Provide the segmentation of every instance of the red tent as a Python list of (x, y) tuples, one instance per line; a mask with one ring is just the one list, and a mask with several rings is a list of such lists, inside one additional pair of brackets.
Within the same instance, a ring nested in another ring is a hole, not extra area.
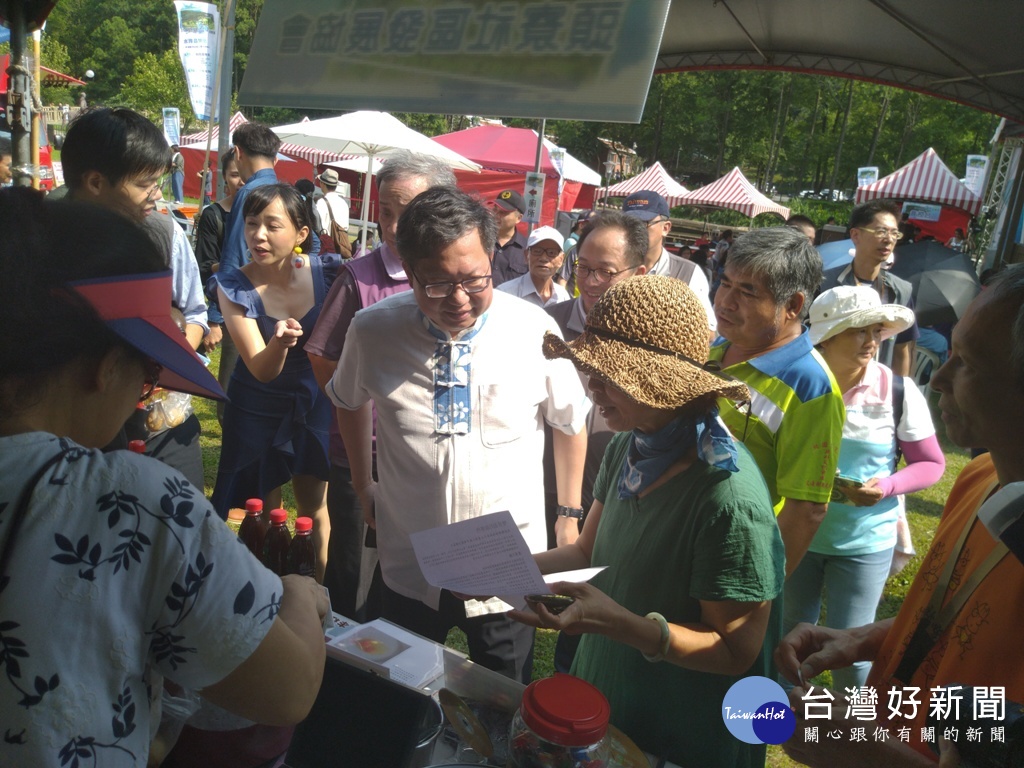
[[(42, 85), (49, 86), (80, 85), (87, 85), (84, 81), (78, 79), (66, 74), (57, 71), (44, 66), (40, 66), (42, 82)], [(7, 53), (0, 56), (0, 94), (7, 94), (9, 87), (9, 76), (8, 71), (10, 64), (10, 54)]]
[[(534, 130), (488, 125), (484, 125), (432, 138), (437, 142), (482, 166), (480, 174), (460, 171), (455, 171), (460, 189), (478, 192), (483, 200), (493, 200), (504, 188), (523, 190), (526, 173), (535, 170), (538, 139)], [(541, 213), (541, 224), (553, 225), (558, 204), (558, 184), (560, 175), (546, 148), (542, 148), (540, 172), (546, 176)]]
[[(184, 194), (189, 197), (201, 199), (199, 174), (205, 156), (206, 144), (205, 139), (203, 142), (181, 146), (180, 150), (185, 160)], [(287, 157), (279, 158), (274, 170), (280, 181), (291, 183), (303, 178), (313, 179), (316, 174), (316, 168), (306, 160)], [(219, 174), (219, 155), (216, 143), (213, 143), (210, 153), (210, 162), (214, 170), (213, 187), (215, 191)]]
[(751, 218), (766, 212), (772, 212), (785, 219), (789, 218), (790, 209), (775, 203), (757, 190), (745, 177), (737, 166), (725, 176), (710, 184), (689, 193), (679, 198), (679, 205), (685, 205), (732, 209), (738, 211)]

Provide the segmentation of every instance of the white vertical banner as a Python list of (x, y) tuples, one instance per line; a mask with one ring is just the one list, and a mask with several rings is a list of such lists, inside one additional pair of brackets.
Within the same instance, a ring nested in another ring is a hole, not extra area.
[(527, 172), (523, 196), (526, 204), (526, 211), (523, 217), (525, 221), (534, 224), (539, 223), (542, 209), (542, 205), (546, 176), (542, 173)]
[(164, 107), (162, 110), (164, 135), (169, 145), (180, 144), (180, 110), (175, 107)]
[(857, 182), (858, 188), (872, 184), (878, 180), (879, 168), (874, 166), (869, 167), (862, 167), (858, 168), (857, 177)]
[(563, 147), (549, 146), (548, 151), (553, 164), (559, 173), (558, 188), (559, 199), (563, 191), (565, 182), (564, 169), (566, 151)]
[[(201, 120), (210, 120), (215, 110), (212, 105), (220, 29), (219, 9), (213, 4), (186, 0), (174, 0), (178, 18), (178, 50), (185, 74), (192, 106), (197, 118)], [(213, 120), (219, 119), (214, 113)]]
[(981, 198), (984, 193), (984, 186), (988, 161), (988, 157), (984, 155), (967, 155), (966, 160), (966, 171), (964, 181), (965, 185)]

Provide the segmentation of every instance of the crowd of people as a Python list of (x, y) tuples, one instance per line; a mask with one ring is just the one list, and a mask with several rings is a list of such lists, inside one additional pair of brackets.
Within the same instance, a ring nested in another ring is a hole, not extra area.
[[(526, 684), (533, 676), (534, 627), (561, 629), (555, 666), (591, 682), (609, 698), (613, 722), (665, 765), (761, 766), (766, 748), (730, 736), (720, 706), (732, 683), (752, 675), (786, 680), (799, 727), (785, 750), (806, 765), (926, 765), (934, 759), (921, 733), (927, 706), (912, 714), (913, 735), (873, 742), (811, 740), (804, 705), (815, 676), (830, 669), (837, 703), (863, 690), (962, 685), (1004, 688), (1007, 701), (1024, 701), (1024, 672), (987, 660), (1015, 658), (1014, 608), (1024, 586), (1021, 552), (999, 540), (1024, 472), (1018, 445), (1024, 410), (1024, 267), (1009, 267), (979, 296), (953, 332), (951, 355), (932, 380), (948, 437), (958, 445), (988, 450), (958, 477), (931, 547), (897, 617), (875, 623), (876, 610), (906, 526), (902, 496), (935, 484), (945, 469), (928, 405), (909, 374), (917, 332), (910, 286), (885, 269), (902, 234), (895, 208), (876, 200), (853, 209), (853, 263), (824, 272), (810, 221), (721, 235), (680, 257), (665, 245), (673, 226), (667, 201), (652, 189), (577, 219), (567, 237), (550, 225), (523, 232), (524, 197), (510, 189), (485, 202), (458, 189), (451, 169), (436, 159), (398, 152), (377, 175), (379, 245), (352, 258), (347, 203), (331, 170), (297, 186), (279, 183), (274, 170), (280, 139), (259, 122), (239, 126), (220, 165), (227, 195), (202, 210), (194, 247), (169, 216), (153, 215), (173, 152), (155, 125), (128, 109), (98, 108), (72, 121), (63, 148), (67, 200), (53, 202), (21, 189), (0, 191), (0, 308), (8, 328), (30, 328), (37, 356), (10, 340), (0, 347), (0, 638), (4, 765), (63, 765), (71, 753), (97, 762), (116, 751), (144, 764), (164, 697), (192, 690), (223, 715), (191, 723), (165, 764), (272, 765), (315, 700), (325, 656), (319, 623), (330, 609), (359, 620), (381, 616), (441, 643), (456, 625), (466, 633), (471, 660)], [(426, 582), (411, 547), (413, 533), (498, 511), (510, 512), (543, 573), (604, 565), (592, 582), (552, 585), (575, 601), (558, 615), (541, 605), (514, 611), (496, 597), (457, 595)], [(222, 519), (252, 496), (276, 507), (290, 481), (299, 514), (313, 518), (318, 565), (315, 578), (273, 575), (232, 538)], [(187, 396), (218, 398), (223, 437), (212, 496), (205, 498), (199, 424)], [(183, 393), (181, 418), (156, 425), (147, 417), (159, 389)], [(48, 621), (55, 614), (80, 629), (75, 655)], [(216, 378), (196, 353), (221, 350)], [(121, 449), (144, 440), (145, 458)]]

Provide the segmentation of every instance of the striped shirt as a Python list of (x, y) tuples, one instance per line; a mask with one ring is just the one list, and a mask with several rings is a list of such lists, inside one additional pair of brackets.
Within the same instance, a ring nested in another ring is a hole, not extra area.
[[(845, 414), (845, 406), (838, 386), (826, 363), (813, 347), (805, 330), (799, 337), (780, 348), (725, 368), (725, 372), (744, 382), (751, 391), (751, 403), (739, 404), (723, 399), (719, 403), (721, 416), (735, 437), (743, 442), (753, 455), (769, 488), (777, 515), (787, 498), (818, 503), (828, 503), (836, 470)], [(721, 361), (730, 343), (720, 338), (710, 350), (709, 360)]]

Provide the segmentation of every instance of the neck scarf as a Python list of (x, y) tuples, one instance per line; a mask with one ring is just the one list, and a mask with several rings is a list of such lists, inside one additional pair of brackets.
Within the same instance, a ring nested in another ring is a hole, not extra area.
[(423, 316), (424, 325), (436, 341), (435, 348), (430, 364), (433, 372), (433, 407), (435, 419), (435, 433), (448, 435), (467, 434), (471, 431), (472, 412), (471, 389), (471, 364), (473, 347), (472, 340), (484, 325), (486, 318), (486, 312), (473, 327), (462, 332), (456, 338), (435, 326), (427, 317)]
[(732, 472), (738, 471), (736, 446), (731, 435), (718, 417), (718, 409), (716, 407), (698, 419), (692, 416), (678, 416), (660, 430), (650, 434), (633, 430), (630, 435), (630, 443), (618, 485), (618, 495), (621, 500), (637, 496), (663, 475), (672, 464), (681, 458), (696, 444), (698, 459), (712, 466)]

